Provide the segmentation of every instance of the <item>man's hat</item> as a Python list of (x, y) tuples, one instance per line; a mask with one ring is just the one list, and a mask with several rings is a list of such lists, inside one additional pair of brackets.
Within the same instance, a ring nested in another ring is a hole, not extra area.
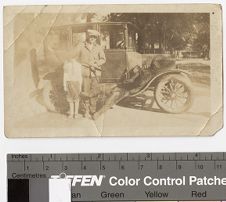
[(87, 35), (92, 36), (96, 36), (97, 38), (100, 34), (98, 31), (89, 29), (88, 31), (87, 29)]

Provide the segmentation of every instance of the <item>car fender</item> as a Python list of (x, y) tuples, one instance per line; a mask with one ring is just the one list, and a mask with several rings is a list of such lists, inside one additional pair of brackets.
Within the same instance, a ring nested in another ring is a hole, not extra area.
[(191, 73), (185, 70), (182, 70), (176, 69), (174, 70), (170, 70), (162, 72), (158, 74), (150, 80), (149, 85), (150, 85), (157, 80), (163, 76), (169, 75), (172, 74), (180, 74), (186, 77), (191, 77)]
[(176, 69), (174, 70), (170, 70), (162, 72), (153, 77), (140, 91), (133, 94), (130, 94), (130, 96), (136, 96), (141, 93), (145, 92), (152, 84), (162, 77), (167, 75), (174, 74), (180, 74), (182, 75), (189, 80), (189, 78), (191, 75), (192, 74), (187, 71), (183, 70)]

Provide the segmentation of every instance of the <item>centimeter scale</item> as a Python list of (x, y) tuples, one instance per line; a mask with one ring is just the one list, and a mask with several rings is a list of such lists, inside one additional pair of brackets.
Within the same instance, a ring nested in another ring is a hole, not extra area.
[[(158, 201), (162, 200), (169, 201), (184, 201), (182, 200), (208, 201), (213, 200), (218, 201), (222, 201), (226, 200), (226, 153), (113, 153), (87, 154), (8, 154), (7, 158), (8, 186), (8, 202), (20, 202), (20, 197), (22, 202), (54, 202), (61, 201), (65, 202), (72, 201), (150, 201)], [(61, 200), (57, 199), (64, 198)]]

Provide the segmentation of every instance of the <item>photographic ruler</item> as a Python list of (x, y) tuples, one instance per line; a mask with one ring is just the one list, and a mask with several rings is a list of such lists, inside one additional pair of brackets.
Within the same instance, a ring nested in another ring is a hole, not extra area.
[(8, 202), (39, 202), (52, 202), (51, 197), (52, 191), (58, 186), (56, 193), (61, 197), (68, 183), (69, 188), (70, 201), (157, 201), (163, 200), (168, 201), (181, 201), (185, 200), (206, 201), (222, 201), (226, 200), (226, 153), (93, 153), (91, 154), (87, 153), (81, 154), (78, 153), (74, 154), (8, 154), (7, 159), (8, 193)]

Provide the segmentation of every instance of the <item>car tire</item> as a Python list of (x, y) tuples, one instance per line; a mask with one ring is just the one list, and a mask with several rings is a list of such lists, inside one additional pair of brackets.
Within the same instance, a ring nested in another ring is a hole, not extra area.
[(187, 111), (191, 106), (193, 102), (193, 98), (192, 87), (190, 80), (187, 76), (179, 74), (172, 74), (170, 75), (164, 76), (159, 79), (157, 84), (155, 88), (154, 94), (155, 100), (158, 106), (164, 111), (170, 113), (181, 113)]

